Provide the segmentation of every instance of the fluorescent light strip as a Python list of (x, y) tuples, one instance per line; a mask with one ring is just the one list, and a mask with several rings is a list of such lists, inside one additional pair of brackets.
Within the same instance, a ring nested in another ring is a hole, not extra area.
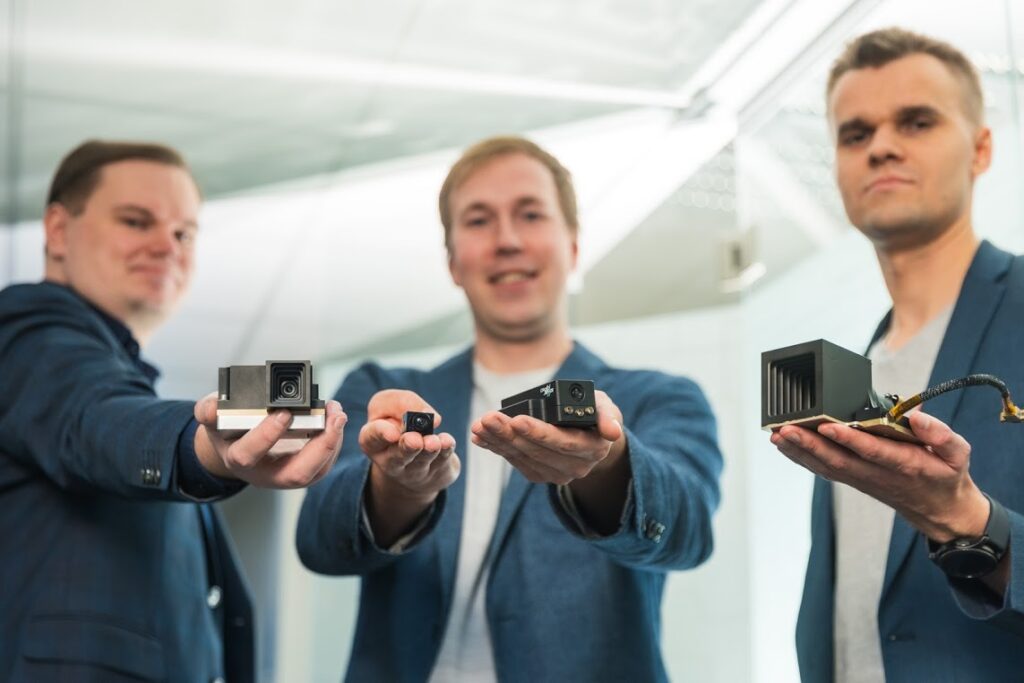
[(70, 33), (52, 32), (31, 37), (25, 46), (31, 59), (66, 61), (75, 64), (90, 63), (106, 66), (147, 70), (214, 72), (234, 77), (277, 78), (295, 81), (314, 81), (326, 83), (351, 83), (405, 88), (619, 105), (683, 109), (690, 100), (666, 91), (593, 85), (570, 81), (540, 79), (403, 63), (389, 63), (314, 53), (184, 41), (141, 41), (127, 36), (107, 35), (100, 38)]

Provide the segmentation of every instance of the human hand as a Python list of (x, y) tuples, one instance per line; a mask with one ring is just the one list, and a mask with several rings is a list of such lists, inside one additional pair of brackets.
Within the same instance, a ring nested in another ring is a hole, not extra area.
[[(217, 417), (217, 394), (213, 393), (197, 402), (194, 410), (195, 418), (200, 424), (195, 437), (194, 446), (199, 461), (210, 473), (222, 478), (240, 479), (258, 487), (283, 489), (302, 488), (316, 482), (330, 470), (338, 455), (347, 418), (337, 400), (326, 403), (326, 423), (323, 431), (300, 446), (301, 440), (281, 439), (288, 430), (292, 420), (291, 413), (285, 409), (274, 411), (247, 433), (236, 439), (228, 440), (216, 429)], [(281, 452), (281, 443), (296, 450)]]
[(912, 525), (934, 541), (943, 543), (957, 537), (981, 535), (987, 523), (990, 504), (969, 476), (970, 444), (941, 421), (920, 411), (908, 414), (911, 430), (924, 446), (881, 437), (840, 424), (830, 423), (819, 425), (817, 431), (789, 425), (772, 434), (771, 441), (785, 456), (819, 476), (852, 486), (895, 509)]
[(531, 482), (565, 484), (587, 477), (593, 471), (612, 467), (626, 452), (626, 441), (621, 412), (604, 391), (596, 391), (597, 424), (595, 429), (560, 428), (529, 416), (522, 415), (511, 418), (496, 410), (488, 413), (471, 426), (472, 442), (505, 458)]
[(406, 411), (435, 412), (435, 428), (441, 424), (441, 416), (415, 392), (405, 390), (389, 389), (376, 393), (369, 402), (367, 409), (367, 422), (359, 433), (359, 446), (372, 462), (371, 475), (372, 498), (376, 501), (397, 498), (422, 504), (431, 503), (439, 492), (452, 484), (460, 474), (461, 462), (454, 452), (456, 441), (449, 433), (422, 435), (416, 432), (402, 433), (402, 417)]

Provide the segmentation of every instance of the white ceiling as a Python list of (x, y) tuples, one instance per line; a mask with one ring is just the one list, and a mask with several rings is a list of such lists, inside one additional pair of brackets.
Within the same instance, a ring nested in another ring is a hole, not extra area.
[[(554, 151), (575, 174), (582, 216), (581, 270), (574, 286), (572, 313), (576, 323), (618, 319), (736, 300), (720, 290), (722, 244), (741, 230), (755, 230), (758, 255), (771, 277), (846, 229), (829, 170), (831, 155), (819, 108), (821, 73), (840, 42), (864, 25), (899, 22), (922, 13), (920, 30), (932, 31), (942, 13), (921, 0), (562, 0), (390, 0), (377, 2), (294, 0), (286, 8), (266, 2), (0, 0), (0, 16), (15, 18), (6, 50), (0, 50), (0, 157), (4, 163), (0, 210), (22, 224), (0, 236), (0, 281), (39, 278), (42, 235), (36, 222), (50, 175), (62, 154), (86, 137), (159, 139), (183, 150), (209, 198), (203, 213), (197, 273), (190, 296), (147, 351), (165, 369), (165, 394), (189, 396), (210, 390), (217, 365), (283, 357), (336, 358), (467, 334), (461, 295), (447, 279), (435, 193), (458, 149), (486, 134), (527, 133)], [(1003, 0), (983, 0), (970, 11), (986, 18), (986, 32), (971, 28), (967, 51), (991, 50)]]

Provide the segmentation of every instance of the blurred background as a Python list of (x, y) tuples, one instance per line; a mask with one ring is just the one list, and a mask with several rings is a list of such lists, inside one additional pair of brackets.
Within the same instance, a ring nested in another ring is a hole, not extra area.
[[(575, 175), (581, 206), (581, 263), (572, 283), (571, 314), (576, 336), (613, 364), (682, 373), (700, 382), (716, 410), (726, 462), (714, 557), (699, 570), (671, 575), (663, 608), (663, 650), (674, 681), (796, 681), (793, 631), (808, 548), (811, 477), (777, 454), (759, 429), (759, 353), (820, 336), (862, 350), (888, 303), (872, 250), (848, 225), (835, 187), (822, 92), (828, 65), (848, 38), (873, 28), (898, 25), (949, 40), (966, 52), (981, 71), (995, 146), (995, 163), (976, 188), (975, 225), (981, 235), (1012, 251), (1024, 252), (1024, 0), (494, 0), (260, 1), (0, 0), (0, 285), (42, 277), (42, 201), (61, 156), (87, 137), (160, 140), (184, 151), (205, 193), (193, 290), (147, 351), (164, 372), (160, 391), (167, 397), (196, 398), (215, 388), (217, 366), (286, 358), (312, 358), (322, 394), (332, 394), (348, 368), (363, 360), (429, 366), (469, 343), (472, 329), (461, 293), (448, 279), (435, 198), (448, 166), (466, 144), (495, 133), (523, 133), (551, 149)], [(261, 674), (264, 681), (339, 681), (347, 661), (359, 581), (312, 575), (297, 562), (292, 535), (303, 494), (249, 490), (224, 505), (258, 599)]]

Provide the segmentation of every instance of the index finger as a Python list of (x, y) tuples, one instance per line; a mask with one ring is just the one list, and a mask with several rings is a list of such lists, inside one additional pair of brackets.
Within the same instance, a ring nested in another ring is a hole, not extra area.
[(590, 459), (587, 454), (593, 451), (599, 439), (604, 439), (601, 435), (589, 430), (567, 427), (558, 427), (528, 416), (518, 416), (511, 421), (511, 429), (518, 438), (535, 446), (565, 455)]
[(441, 417), (434, 408), (421, 397), (413, 391), (397, 389), (388, 389), (376, 392), (367, 405), (368, 420), (389, 419), (399, 423), (404, 413), (410, 411), (435, 413), (434, 428), (438, 427), (441, 422)]
[(197, 401), (194, 408), (194, 416), (197, 421), (202, 424), (209, 427), (215, 427), (217, 419), (217, 409), (218, 395), (215, 391)]
[(603, 391), (595, 390), (595, 404), (597, 411), (597, 431), (601, 437), (610, 442), (615, 442), (621, 437), (623, 432), (621, 412), (608, 395)]
[(375, 453), (385, 449), (397, 443), (401, 435), (396, 425), (392, 422), (385, 419), (377, 419), (368, 422), (361, 428), (359, 436), (359, 443), (362, 450), (367, 453)]
[(231, 444), (229, 448), (231, 455), (230, 460), (241, 467), (246, 468), (252, 467), (265, 457), (278, 440), (282, 438), (292, 422), (292, 415), (287, 409), (280, 409), (270, 414), (257, 425)]

